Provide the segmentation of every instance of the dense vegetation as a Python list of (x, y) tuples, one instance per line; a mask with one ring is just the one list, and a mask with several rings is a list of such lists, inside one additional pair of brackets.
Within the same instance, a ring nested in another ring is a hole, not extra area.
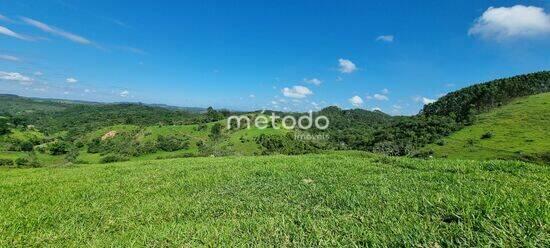
[(550, 186), (550, 167), (514, 162), (493, 161), (485, 162), (391, 158), (356, 152), (341, 152), (321, 155), (207, 158), (133, 162), (109, 165), (94, 165), (16, 170), (0, 169), (0, 247), (67, 246), (178, 246), (301, 246), (311, 247), (360, 246), (417, 247), (483, 246), (548, 247), (550, 243), (550, 216), (547, 190)]
[(485, 83), (480, 84), (476, 84), (448, 94), (439, 99), (434, 103), (426, 105), (422, 111), (423, 115), (431, 116), (433, 115), (453, 117), (458, 122), (462, 122), (471, 123), (475, 114), (489, 110), (495, 107), (501, 106), (509, 102), (518, 97), (533, 95), (550, 91), (550, 71), (545, 71), (541, 72), (533, 73), (508, 78), (500, 79)]
[[(209, 108), (200, 113), (174, 107), (124, 103), (110, 104), (26, 98), (9, 95), (0, 95), (0, 159), (12, 159), (23, 158), (31, 161), (84, 163), (109, 162), (155, 155), (160, 158), (173, 157), (278, 154), (298, 154), (311, 153), (327, 150), (362, 150), (396, 156), (428, 157), (433, 155), (432, 149), (422, 149), (427, 145), (446, 142), (444, 138), (455, 132), (476, 123), (478, 116), (496, 107), (505, 105), (518, 97), (550, 90), (550, 72), (539, 72), (478, 84), (450, 93), (434, 103), (425, 106), (421, 113), (415, 116), (390, 116), (381, 112), (358, 109), (345, 110), (332, 106), (312, 114), (327, 116), (331, 122), (327, 130), (277, 130), (271, 125), (267, 130), (226, 128), (225, 118), (234, 114), (246, 114), (252, 117), (262, 115), (269, 116), (270, 112), (237, 113)], [(321, 139), (301, 139), (296, 137), (303, 134), (320, 135)], [(302, 115), (302, 113), (281, 113), (276, 115)], [(486, 140), (491, 140), (491, 134), (487, 134)], [(529, 115), (538, 115), (532, 110)], [(110, 133), (114, 136), (103, 137)], [(279, 120), (276, 125), (281, 125)]]

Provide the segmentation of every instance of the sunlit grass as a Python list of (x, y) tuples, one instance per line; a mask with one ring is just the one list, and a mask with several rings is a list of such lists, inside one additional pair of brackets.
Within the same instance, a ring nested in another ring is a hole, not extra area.
[(243, 245), (331, 247), (340, 245), (363, 246), (412, 246), (421, 245), (433, 247), (453, 245), (470, 246), (548, 246), (550, 242), (550, 210), (548, 190), (550, 186), (550, 168), (525, 163), (496, 161), (481, 162), (452, 160), (420, 160), (382, 157), (360, 152), (339, 152), (326, 154), (295, 156), (196, 158), (118, 163), (105, 165), (91, 165), (26, 169), (0, 169), (0, 246), (129, 246), (239, 246)]

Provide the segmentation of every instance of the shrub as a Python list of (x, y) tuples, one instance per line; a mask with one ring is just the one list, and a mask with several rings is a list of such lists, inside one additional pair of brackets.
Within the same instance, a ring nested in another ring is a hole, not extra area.
[(3, 166), (12, 166), (14, 165), (14, 161), (11, 159), (0, 159), (0, 167)]
[(222, 132), (222, 124), (218, 123), (216, 123), (211, 127), (211, 131), (209, 137), (212, 139), (217, 139), (221, 136)]
[(65, 156), (65, 160), (68, 162), (72, 163), (76, 163), (79, 155), (79, 151), (76, 149), (71, 149)]
[(186, 149), (189, 147), (189, 137), (185, 136), (178, 136), (172, 135), (170, 136), (158, 136), (157, 141), (157, 145), (160, 150), (171, 152), (169, 151), (174, 151)]
[(137, 143), (137, 147), (136, 149), (138, 154), (141, 155), (146, 154), (153, 153), (157, 152), (158, 148), (158, 146), (156, 142), (154, 141), (143, 141), (145, 142), (141, 142)]
[(87, 152), (92, 154), (99, 153), (101, 150), (101, 142), (100, 138), (94, 138), (96, 139), (92, 139), (88, 144)]
[(18, 145), (20, 146), (20, 150), (23, 151), (24, 151), (28, 152), (33, 150), (33, 144), (29, 141), (23, 141)]
[(430, 149), (428, 150), (424, 150), (414, 151), (411, 155), (411, 157), (418, 158), (424, 158), (424, 159), (428, 158), (432, 158), (434, 153), (434, 151)]
[(481, 139), (488, 139), (492, 138), (494, 134), (491, 132), (488, 132), (484, 133), (481, 137)]
[(205, 130), (207, 129), (207, 125), (204, 123), (200, 123), (200, 125), (199, 123), (195, 129), (196, 131), (200, 131)]
[(29, 160), (27, 158), (19, 157), (21, 158), (18, 158), (15, 160), (15, 164), (19, 166), (25, 166), (29, 164)]
[(40, 167), (41, 164), (40, 163), (36, 157), (36, 155), (32, 153), (30, 155), (26, 157), (22, 157), (18, 158), (15, 160), (15, 164), (18, 166), (27, 167)]
[(69, 144), (63, 141), (58, 141), (51, 143), (49, 147), (49, 151), (51, 155), (62, 155), (67, 153), (69, 149)]
[(445, 145), (445, 141), (441, 139), (437, 141), (436, 140), (436, 144), (440, 146), (444, 146)]
[(101, 158), (100, 162), (103, 163), (110, 163), (117, 162), (128, 161), (129, 159), (129, 158), (123, 155), (117, 154), (109, 154)]
[(291, 134), (285, 135), (270, 135), (262, 134), (254, 138), (255, 142), (262, 147), (262, 154), (277, 154), (296, 155), (301, 154), (312, 153), (318, 151), (318, 147), (314, 144), (310, 142), (299, 140), (294, 139)]

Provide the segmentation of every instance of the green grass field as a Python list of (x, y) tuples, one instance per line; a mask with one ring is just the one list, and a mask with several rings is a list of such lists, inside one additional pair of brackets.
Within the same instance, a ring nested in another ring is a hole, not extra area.
[[(550, 140), (548, 136), (550, 131), (550, 93), (545, 93), (518, 99), (508, 104), (484, 114), (480, 115), (476, 123), (457, 132), (444, 139), (444, 146), (434, 144), (427, 147), (435, 151), (435, 156), (440, 157), (471, 159), (517, 159), (519, 154), (526, 154), (530, 155), (550, 152)], [(494, 136), (484, 139), (480, 138), (487, 132), (491, 132)]]
[(450, 245), (473, 246), (531, 246), (548, 247), (550, 243), (550, 205), (549, 201), (550, 167), (518, 162), (492, 161), (482, 162), (454, 160), (421, 160), (385, 157), (359, 152), (338, 152), (317, 155), (246, 157), (194, 158), (154, 161), (135, 161), (103, 165), (83, 165), (67, 167), (21, 168), (0, 168), (0, 247), (59, 246), (107, 246), (111, 247), (146, 246), (287, 246), (407, 246), (444, 247)]

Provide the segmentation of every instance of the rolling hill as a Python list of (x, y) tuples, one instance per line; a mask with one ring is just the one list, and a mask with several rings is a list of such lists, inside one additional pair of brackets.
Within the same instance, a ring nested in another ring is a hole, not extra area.
[(519, 159), (544, 162), (550, 163), (550, 140), (548, 136), (550, 132), (550, 93), (545, 93), (518, 98), (507, 104), (479, 115), (472, 125), (467, 126), (434, 144), (428, 146), (427, 148), (433, 150), (436, 157), (458, 158), (465, 159)]

